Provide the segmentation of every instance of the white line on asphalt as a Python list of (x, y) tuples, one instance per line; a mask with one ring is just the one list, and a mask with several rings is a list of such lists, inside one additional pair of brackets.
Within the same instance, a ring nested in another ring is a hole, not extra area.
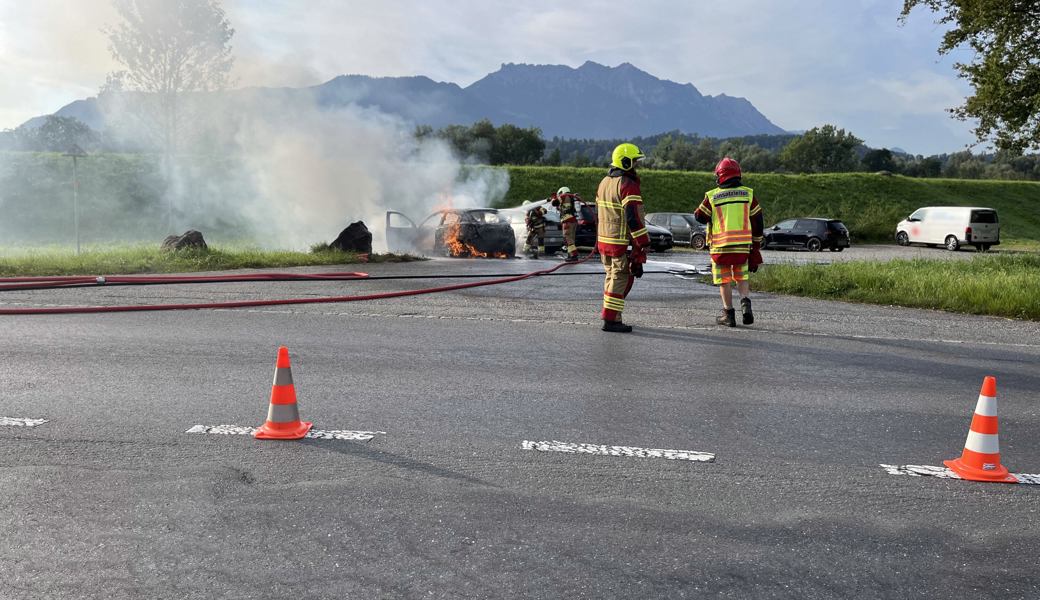
[[(358, 441), (367, 441), (372, 439), (377, 435), (385, 435), (387, 432), (375, 431), (322, 430), (312, 429), (307, 433), (306, 438), (317, 439), (328, 439)], [(232, 435), (252, 435), (259, 429), (255, 427), (231, 425), (219, 425), (213, 426), (195, 425), (184, 433), (190, 433)]]
[[(962, 478), (949, 468), (943, 467), (923, 465), (904, 465), (898, 466), (894, 465), (880, 464), (890, 475), (929, 476), (941, 478), (960, 479)], [(1025, 484), (1040, 485), (1040, 474), (1029, 474), (1011, 473), (1018, 479), (1018, 483)]]
[(42, 424), (48, 422), (46, 419), (36, 419), (12, 417), (0, 417), (0, 426), (32, 427), (34, 427)]
[(626, 457), (649, 458), (662, 458), (670, 460), (681, 460), (703, 462), (714, 462), (716, 456), (711, 453), (692, 451), (661, 449), (653, 449), (623, 446), (614, 446), (580, 443), (570, 443), (558, 441), (533, 441), (523, 440), (520, 447), (525, 450), (535, 450), (543, 452), (556, 452), (576, 454), (587, 454)]

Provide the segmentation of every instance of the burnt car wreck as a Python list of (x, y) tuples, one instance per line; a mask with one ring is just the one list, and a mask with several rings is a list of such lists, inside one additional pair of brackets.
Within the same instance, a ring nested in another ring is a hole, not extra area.
[(476, 208), (464, 209), (450, 208), (436, 211), (417, 225), (406, 215), (397, 211), (386, 211), (386, 238), (389, 252), (414, 252), (434, 256), (494, 258), (514, 258), (516, 245), (513, 229), (508, 220), (492, 208)]

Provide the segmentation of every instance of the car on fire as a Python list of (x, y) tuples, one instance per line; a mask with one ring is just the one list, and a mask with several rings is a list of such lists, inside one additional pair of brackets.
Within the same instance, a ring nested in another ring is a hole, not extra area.
[(493, 208), (449, 208), (436, 211), (418, 224), (403, 213), (396, 211), (386, 211), (386, 237), (388, 249), (392, 252), (416, 252), (453, 257), (511, 258), (515, 256), (516, 243), (513, 229), (508, 219)]

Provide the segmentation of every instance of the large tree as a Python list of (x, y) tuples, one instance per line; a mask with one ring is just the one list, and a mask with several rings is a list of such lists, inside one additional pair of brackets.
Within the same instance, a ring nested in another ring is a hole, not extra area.
[(915, 7), (921, 6), (939, 14), (938, 23), (953, 27), (946, 32), (938, 50), (940, 54), (948, 54), (958, 47), (967, 46), (972, 50), (972, 62), (954, 64), (960, 76), (971, 84), (975, 93), (961, 106), (950, 110), (959, 119), (978, 119), (975, 135), (981, 141), (993, 140), (1000, 149), (1020, 155), (1024, 150), (1040, 148), (1040, 3), (1035, 0), (905, 0), (900, 19), (904, 21)]
[(186, 99), (193, 94), (221, 89), (226, 86), (233, 61), (230, 44), (234, 32), (218, 0), (112, 0), (122, 22), (105, 30), (110, 40), (110, 50), (115, 60), (126, 68), (111, 75), (109, 85), (133, 94), (137, 108), (143, 109), (165, 153), (169, 155), (177, 152), (179, 136), (186, 123)]
[(807, 173), (832, 172), (845, 172), (854, 171), (858, 165), (858, 160), (854, 149), (863, 142), (848, 131), (829, 125), (817, 127), (794, 139), (781, 151), (780, 159), (784, 167), (793, 171)]

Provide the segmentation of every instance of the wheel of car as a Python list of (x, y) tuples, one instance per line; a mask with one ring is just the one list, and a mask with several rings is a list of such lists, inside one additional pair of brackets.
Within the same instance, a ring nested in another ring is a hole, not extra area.
[(908, 236), (906, 232), (901, 231), (896, 234), (896, 239), (897, 243), (901, 246), (909, 246), (910, 242)]
[(807, 250), (815, 252), (818, 252), (822, 250), (822, 241), (818, 238), (812, 237), (807, 240), (806, 245)]
[(829, 249), (833, 252), (842, 252), (844, 249), (844, 247), (837, 246), (833, 246)]
[(691, 238), (691, 247), (698, 250), (702, 250), (705, 248), (706, 240), (705, 236), (702, 234), (694, 234)]
[(944, 244), (947, 250), (954, 251), (959, 250), (959, 243), (956, 236), (950, 235), (945, 238), (945, 242)]

